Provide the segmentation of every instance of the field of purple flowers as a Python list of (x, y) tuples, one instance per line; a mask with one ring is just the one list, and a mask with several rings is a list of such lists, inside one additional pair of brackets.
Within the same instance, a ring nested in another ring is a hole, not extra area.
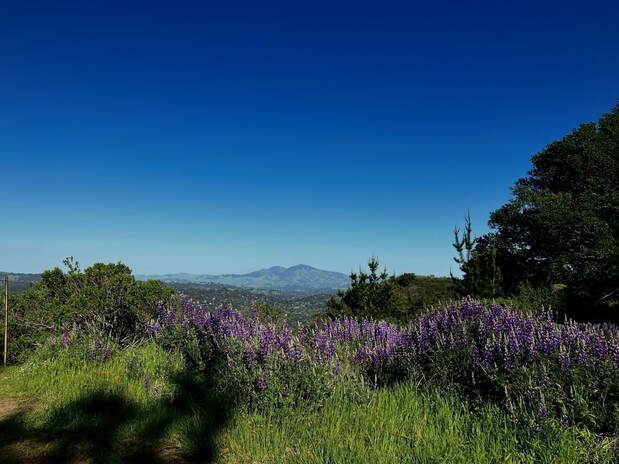
[(557, 323), (549, 312), (541, 316), (526, 316), (511, 308), (466, 301), (421, 316), (408, 326), (400, 327), (384, 322), (343, 318), (291, 327), (260, 318), (256, 312), (246, 317), (231, 308), (219, 308), (212, 311), (185, 298), (173, 304), (159, 307), (158, 318), (148, 326), (148, 334), (166, 349), (180, 350), (189, 365), (198, 370), (203, 370), (230, 399), (255, 408), (270, 408), (310, 401), (318, 405), (339, 388), (359, 396), (369, 389), (384, 387), (408, 379), (443, 387), (464, 394), (472, 407), (487, 401), (498, 403), (513, 420), (534, 430), (543, 420), (558, 420), (566, 426), (574, 424), (584, 425), (597, 432), (616, 435), (619, 431), (619, 327), (612, 325), (580, 324), (568, 321)]

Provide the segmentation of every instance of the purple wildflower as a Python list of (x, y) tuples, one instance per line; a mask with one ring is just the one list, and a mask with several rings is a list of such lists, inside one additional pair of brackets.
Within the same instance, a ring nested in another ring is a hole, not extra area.
[(246, 366), (249, 368), (253, 367), (256, 363), (256, 360), (257, 356), (255, 352), (252, 347), (248, 345), (245, 349), (243, 358)]
[(566, 351), (562, 351), (559, 355), (558, 362), (559, 360), (559, 364), (561, 371), (565, 372), (569, 369), (570, 365), (570, 357), (569, 352)]
[(68, 347), (70, 343), (70, 339), (69, 334), (67, 328), (63, 329), (61, 337), (61, 341), (64, 347), (66, 348)]
[(260, 390), (265, 390), (267, 387), (267, 382), (266, 377), (263, 371), (261, 370), (258, 375), (257, 382), (257, 388)]
[(112, 353), (112, 348), (108, 346), (107, 346), (101, 349), (101, 357), (102, 361), (104, 361), (110, 357)]
[(336, 361), (333, 366), (333, 374), (334, 376), (338, 376), (340, 372), (341, 366), (341, 365), (339, 361)]
[(159, 321), (158, 320), (156, 321), (152, 321), (147, 327), (147, 331), (148, 335), (152, 336), (157, 334), (160, 330), (161, 329), (161, 325)]

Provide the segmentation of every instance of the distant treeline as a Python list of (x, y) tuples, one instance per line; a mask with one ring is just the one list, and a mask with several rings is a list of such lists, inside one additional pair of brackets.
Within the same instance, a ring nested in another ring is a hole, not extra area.
[(454, 299), (454, 283), (451, 278), (428, 276), (418, 276), (412, 273), (406, 273), (398, 276), (394, 275), (389, 275), (386, 269), (379, 273), (380, 264), (377, 258), (373, 257), (368, 262), (369, 271), (361, 270), (350, 275), (350, 285), (347, 290), (338, 292), (338, 294), (329, 300), (326, 316), (333, 317), (344, 315), (394, 321), (406, 321), (412, 319), (421, 312)]
[(31, 287), (35, 283), (39, 281), (41, 274), (14, 273), (6, 272), (0, 272), (0, 279), (2, 279), (2, 286), (3, 284), (5, 275), (8, 275), (9, 279), (9, 293), (19, 293), (24, 291)]
[(211, 283), (169, 283), (168, 285), (183, 294), (195, 300), (208, 304), (213, 309), (224, 304), (247, 314), (254, 305), (267, 304), (279, 310), (289, 323), (293, 323), (306, 321), (325, 311), (328, 301), (332, 294), (326, 293), (307, 294), (307, 292), (298, 292), (251, 288), (247, 288)]

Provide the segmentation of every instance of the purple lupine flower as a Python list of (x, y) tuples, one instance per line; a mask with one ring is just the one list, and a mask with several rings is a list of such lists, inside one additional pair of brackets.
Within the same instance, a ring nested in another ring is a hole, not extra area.
[(259, 315), (259, 311), (256, 305), (254, 304), (253, 304), (250, 309), (250, 317), (253, 319), (258, 319)]
[(149, 392), (151, 387), (151, 382), (150, 378), (148, 374), (145, 374), (144, 381), (144, 388), (146, 392)]
[(577, 359), (578, 364), (586, 364), (589, 358), (587, 351), (583, 348), (578, 352)]
[(493, 347), (487, 345), (484, 349), (483, 359), (483, 363), (486, 368), (490, 368), (493, 366), (494, 358), (494, 351)]
[(91, 361), (95, 361), (99, 352), (101, 348), (101, 343), (99, 339), (95, 338), (94, 342), (89, 354), (89, 357)]
[(334, 376), (338, 376), (340, 372), (341, 366), (341, 365), (339, 361), (336, 361), (333, 366), (333, 374)]
[(570, 357), (569, 352), (565, 351), (562, 351), (559, 355), (558, 360), (561, 371), (565, 372), (569, 369), (570, 365)]
[(476, 364), (477, 364), (481, 361), (479, 350), (475, 342), (471, 342), (470, 352), (472, 361)]
[(159, 320), (155, 321), (153, 321), (147, 325), (147, 331), (148, 335), (152, 336), (156, 334), (160, 331), (161, 327)]
[(101, 349), (101, 357), (102, 361), (104, 361), (110, 357), (112, 353), (112, 348), (109, 346), (105, 346), (105, 347)]
[(61, 341), (64, 347), (66, 348), (68, 347), (70, 343), (70, 339), (69, 334), (67, 328), (63, 329), (61, 337)]
[(243, 359), (244, 357), (244, 362), (247, 367), (250, 368), (254, 366), (256, 364), (256, 360), (257, 356), (254, 350), (251, 346), (248, 345), (245, 349)]
[(158, 319), (163, 319), (165, 312), (165, 307), (163, 303), (161, 302), (159, 302), (157, 306), (157, 311)]
[(51, 327), (50, 330), (49, 339), (51, 344), (55, 344), (56, 342), (56, 329), (55, 327)]
[(260, 390), (265, 390), (267, 387), (267, 382), (266, 377), (263, 371), (261, 369), (260, 371), (257, 380), (257, 388)]
[(175, 313), (171, 310), (168, 310), (165, 314), (164, 318), (163, 319), (163, 323), (166, 327), (170, 327), (174, 325), (176, 321), (176, 317)]

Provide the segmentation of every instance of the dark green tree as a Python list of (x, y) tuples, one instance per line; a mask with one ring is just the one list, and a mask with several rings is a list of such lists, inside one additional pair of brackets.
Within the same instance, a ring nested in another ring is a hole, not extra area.
[[(495, 263), (502, 273), (501, 292), (511, 295), (524, 284), (539, 288), (565, 287), (567, 308), (570, 315), (582, 319), (605, 317), (617, 318), (619, 275), (619, 250), (617, 242), (619, 227), (619, 105), (595, 123), (583, 124), (561, 140), (553, 142), (532, 158), (532, 167), (527, 176), (514, 183), (512, 199), (491, 214), (489, 223), (496, 231), (477, 240), (463, 272), (475, 279), (478, 271), (488, 276), (488, 269), (483, 266), (482, 257), (489, 254), (482, 249), (493, 250)], [(466, 251), (468, 242), (461, 240), (457, 243)]]
[(369, 273), (361, 269), (358, 273), (351, 273), (350, 277), (351, 281), (349, 289), (345, 291), (339, 291), (337, 296), (330, 299), (328, 303), (328, 314), (332, 316), (345, 315), (360, 317), (368, 317), (378, 319), (404, 319), (409, 307), (407, 300), (394, 276), (390, 276), (385, 269), (379, 273), (379, 261), (373, 257), (368, 262)]
[(455, 227), (453, 246), (457, 253), (453, 260), (458, 264), (462, 274), (462, 278), (457, 278), (450, 273), (452, 279), (455, 296), (460, 297), (473, 296), (489, 298), (499, 296), (502, 292), (501, 286), (502, 280), (501, 272), (498, 262), (498, 246), (496, 237), (490, 234), (475, 238), (473, 237), (470, 213), (466, 213), (464, 229), (461, 234), (459, 227)]

